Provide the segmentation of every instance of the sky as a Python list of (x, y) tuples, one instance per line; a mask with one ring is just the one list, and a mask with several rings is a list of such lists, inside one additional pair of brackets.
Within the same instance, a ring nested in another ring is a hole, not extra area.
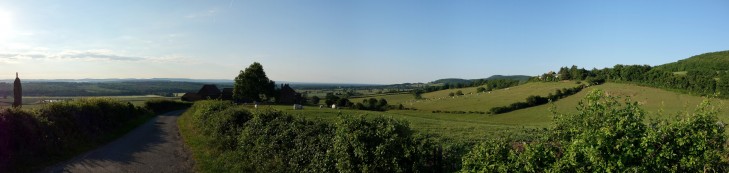
[(729, 50), (729, 1), (636, 1), (558, 0), (554, 1), (390, 0), (262, 0), (258, 1), (236, 0), (151, 0), (145, 1), (87, 0), (0, 0), (0, 79), (11, 79), (17, 71), (23, 79), (147, 78), (232, 79), (253, 62), (262, 63), (269, 78), (275, 81), (386, 84), (413, 82), (427, 82), (442, 78), (484, 78), (494, 75), (537, 75), (566, 66), (576, 65), (587, 69), (610, 67), (616, 64), (637, 64), (660, 65), (703, 53)]

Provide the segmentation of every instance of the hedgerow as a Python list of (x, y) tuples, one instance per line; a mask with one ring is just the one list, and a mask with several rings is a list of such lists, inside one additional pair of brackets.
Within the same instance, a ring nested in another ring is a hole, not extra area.
[[(269, 110), (253, 111), (221, 101), (201, 101), (195, 103), (183, 116), (190, 116), (192, 125), (200, 136), (207, 138), (208, 147), (226, 156), (226, 160), (203, 162), (220, 164), (221, 169), (201, 171), (216, 172), (220, 171), (239, 172), (359, 172), (363, 171), (376, 172), (429, 172), (436, 170), (452, 169), (451, 164), (444, 163), (451, 155), (443, 154), (443, 150), (429, 138), (415, 133), (410, 128), (408, 123), (384, 117), (367, 118), (360, 116), (344, 116), (335, 124), (299, 118), (277, 111)], [(235, 145), (230, 145), (232, 140), (236, 140)]]
[[(606, 96), (600, 89), (589, 93), (584, 100), (579, 103), (577, 114), (555, 114), (554, 126), (549, 133), (538, 139), (548, 139), (542, 140), (517, 142), (504, 140), (487, 142), (479, 145), (463, 158), (463, 172), (633, 172), (726, 172), (727, 161), (721, 158), (726, 154), (726, 139), (724, 124), (717, 119), (717, 110), (707, 101), (703, 102), (694, 113), (678, 115), (673, 120), (653, 120), (648, 124), (644, 123), (645, 111), (635, 102), (619, 103), (615, 97)], [(522, 143), (517, 146), (509, 145), (509, 143)]]
[(144, 105), (146, 109), (152, 110), (155, 114), (159, 114), (175, 110), (179, 110), (183, 109), (188, 108), (193, 104), (189, 102), (187, 102), (177, 101), (165, 99), (153, 99), (145, 101)]
[(110, 136), (132, 121), (144, 117), (149, 117), (153, 115), (151, 111), (128, 103), (106, 98), (92, 98), (46, 104), (37, 110), (26, 110), (11, 108), (0, 110), (0, 172), (27, 172), (39, 169), (52, 161), (70, 156), (98, 144), (109, 140)]

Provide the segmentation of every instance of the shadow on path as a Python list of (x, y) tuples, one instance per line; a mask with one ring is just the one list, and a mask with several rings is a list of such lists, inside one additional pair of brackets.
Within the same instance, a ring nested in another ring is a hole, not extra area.
[(78, 156), (68, 161), (44, 170), (43, 172), (191, 172), (194, 163), (189, 153), (185, 148), (177, 126), (177, 117), (185, 111), (174, 111), (157, 116), (118, 139), (104, 146)]

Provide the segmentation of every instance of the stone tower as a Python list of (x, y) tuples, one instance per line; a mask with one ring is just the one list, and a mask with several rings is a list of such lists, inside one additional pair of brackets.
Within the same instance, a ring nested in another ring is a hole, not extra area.
[(13, 90), (14, 92), (14, 96), (13, 94), (14, 100), (13, 107), (18, 107), (22, 106), (22, 89), (20, 80), (18, 76), (18, 74), (16, 71), (16, 78), (14, 82), (14, 86)]

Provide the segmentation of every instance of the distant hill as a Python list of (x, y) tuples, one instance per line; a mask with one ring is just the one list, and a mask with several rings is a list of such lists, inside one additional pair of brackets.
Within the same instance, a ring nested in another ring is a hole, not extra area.
[(487, 80), (505, 79), (509, 79), (523, 81), (527, 81), (532, 76), (520, 75), (508, 75), (506, 76), (502, 75), (494, 75), (492, 76), (484, 79)]
[(694, 56), (675, 62), (657, 66), (655, 68), (668, 71), (674, 72), (694, 70), (706, 70), (725, 71), (729, 70), (729, 50), (725, 51), (706, 53)]
[(466, 84), (471, 83), (471, 80), (456, 78), (448, 78), (444, 79), (439, 79), (432, 82), (430, 83), (441, 83), (456, 84), (460, 83), (461, 84)]
[(490, 80), (507, 79), (518, 80), (523, 82), (528, 80), (531, 76), (521, 75), (494, 75), (487, 78), (477, 79), (467, 79), (453, 78), (439, 79), (432, 82), (430, 83), (438, 84), (438, 83), (459, 84), (469, 84), (474, 81), (477, 80)]

